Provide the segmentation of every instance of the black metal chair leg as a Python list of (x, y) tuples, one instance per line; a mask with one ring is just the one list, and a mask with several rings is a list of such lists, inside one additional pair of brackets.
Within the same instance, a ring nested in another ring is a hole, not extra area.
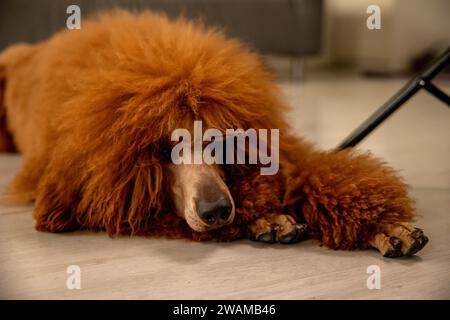
[(411, 80), (391, 98), (364, 122), (341, 143), (338, 147), (338, 149), (344, 149), (350, 147), (354, 147), (391, 115), (397, 110), (416, 93), (422, 88), (426, 89), (430, 93), (443, 102), (450, 106), (450, 99), (447, 94), (442, 91), (431, 83), (431, 80), (449, 64), (450, 60), (450, 48), (449, 48), (428, 67)]
[(441, 100), (442, 102), (446, 103), (449, 108), (450, 106), (450, 99), (448, 95), (433, 84), (431, 82), (427, 81), (428, 82), (425, 82), (423, 86), (428, 92), (432, 94), (437, 98)]

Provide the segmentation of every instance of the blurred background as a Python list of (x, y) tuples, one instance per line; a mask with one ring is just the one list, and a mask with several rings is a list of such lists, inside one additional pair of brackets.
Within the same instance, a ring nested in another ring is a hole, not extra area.
[[(194, 18), (200, 18), (208, 24), (222, 27), (231, 36), (238, 37), (260, 52), (270, 57), (268, 62), (280, 75), (300, 79), (309, 68), (354, 68), (363, 73), (378, 75), (394, 75), (405, 74), (416, 70), (450, 43), (450, 2), (446, 0), (294, 0), (77, 0), (40, 0), (36, 1), (20, 0), (0, 0), (0, 49), (18, 41), (27, 41), (32, 42), (44, 39), (59, 29), (64, 28), (67, 17), (66, 8), (73, 3), (81, 7), (82, 19), (99, 10), (116, 6), (130, 9), (141, 10), (147, 8), (165, 12), (173, 18), (182, 14)], [(367, 7), (372, 4), (378, 5), (381, 10), (381, 30), (370, 30), (366, 27)]]

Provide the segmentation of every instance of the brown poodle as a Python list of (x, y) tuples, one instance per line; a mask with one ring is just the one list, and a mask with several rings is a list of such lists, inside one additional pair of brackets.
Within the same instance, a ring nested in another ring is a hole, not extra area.
[[(183, 19), (169, 21), (165, 16), (149, 12), (134, 14), (115, 10), (83, 23), (82, 30), (64, 30), (47, 41), (34, 45), (18, 44), (0, 54), (0, 151), (8, 151), (16, 149), (23, 153), (23, 165), (7, 190), (10, 200), (25, 202), (35, 201), (34, 215), (37, 230), (57, 232), (85, 229), (104, 230), (110, 235), (125, 234), (226, 241), (247, 237), (266, 242), (294, 243), (310, 235), (331, 249), (350, 249), (374, 247), (387, 257), (410, 256), (422, 249), (428, 240), (421, 230), (409, 225), (414, 219), (413, 203), (407, 193), (407, 187), (393, 169), (374, 157), (351, 150), (325, 152), (316, 150), (300, 138), (292, 135), (282, 116), (286, 109), (271, 75), (265, 70), (259, 58), (236, 40), (226, 39), (222, 33)], [(279, 129), (279, 172), (274, 175), (261, 175), (261, 164), (241, 165), (174, 164), (168, 156), (175, 143), (170, 135), (177, 127), (192, 130), (194, 120), (201, 120), (204, 129), (215, 128), (223, 132), (228, 128)]]

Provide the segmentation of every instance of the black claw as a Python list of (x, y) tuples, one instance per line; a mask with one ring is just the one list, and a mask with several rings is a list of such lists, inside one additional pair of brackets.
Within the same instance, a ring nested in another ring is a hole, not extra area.
[(424, 236), (423, 230), (419, 229), (420, 228), (415, 228), (413, 232), (412, 231), (411, 235), (414, 239), (418, 239)]
[(256, 240), (261, 242), (270, 243), (274, 243), (274, 236), (272, 232), (266, 232), (268, 233), (264, 233), (258, 236), (257, 236)]
[(419, 244), (416, 249), (414, 253), (412, 254), (414, 254), (423, 249), (428, 242), (429, 240), (427, 236), (423, 235), (422, 236), (419, 240)]
[(402, 242), (399, 238), (395, 237), (394, 238), (393, 236), (389, 238), (389, 241), (391, 245), (392, 245), (395, 250), (400, 250), (401, 248)]
[(395, 258), (403, 256), (403, 254), (401, 250), (402, 241), (398, 238), (393, 236), (389, 238), (389, 242), (391, 246), (391, 247), (387, 249), (387, 250), (383, 255), (384, 257), (391, 258)]
[(420, 248), (419, 250), (423, 249), (427, 243), (428, 243), (429, 239), (427, 236), (423, 235)]
[(422, 240), (418, 239), (410, 246), (405, 254), (405, 256), (411, 256), (413, 255), (421, 249), (419, 249), (421, 245), (421, 241)]
[[(423, 234), (423, 232), (422, 232), (420, 237), (416, 239), (416, 240), (408, 250), (408, 251), (405, 255), (409, 256), (413, 255), (419, 251), (423, 249), (428, 242), (429, 241), (428, 237)], [(421, 231), (420, 228), (419, 230)]]
[(282, 236), (278, 238), (278, 242), (284, 244), (294, 243), (298, 242), (302, 240), (306, 237), (306, 225), (302, 224), (301, 225), (299, 224), (300, 225), (295, 225), (295, 226), (294, 230), (293, 230), (287, 234), (283, 235)]
[(400, 257), (402, 256), (402, 252), (399, 250), (394, 248), (390, 248), (384, 253), (383, 257), (391, 258), (395, 258)]
[(279, 238), (278, 241), (278, 242), (282, 244), (286, 244), (293, 243), (296, 235), (293, 233), (291, 234), (285, 235)]

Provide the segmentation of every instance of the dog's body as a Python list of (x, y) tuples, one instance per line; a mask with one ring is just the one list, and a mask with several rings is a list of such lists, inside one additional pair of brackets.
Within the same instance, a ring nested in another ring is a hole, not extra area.
[[(0, 151), (16, 149), (23, 153), (23, 166), (7, 190), (11, 200), (36, 201), (35, 216), (38, 230), (57, 232), (82, 229), (106, 230), (110, 234), (133, 234), (190, 238), (200, 240), (232, 240), (248, 236), (261, 241), (289, 243), (302, 239), (306, 232), (331, 248), (349, 249), (375, 247), (386, 256), (414, 255), (428, 241), (420, 230), (408, 225), (414, 218), (414, 210), (405, 185), (392, 169), (373, 157), (351, 151), (321, 152), (291, 134), (282, 117), (285, 108), (276, 87), (256, 56), (235, 41), (225, 39), (222, 34), (181, 19), (174, 22), (150, 12), (134, 15), (124, 12), (115, 12), (84, 23), (81, 30), (65, 31), (38, 45), (18, 45), (0, 53), (0, 78), (4, 83), (0, 103)], [(241, 165), (179, 169), (165, 159), (164, 154), (170, 145), (170, 133), (177, 128), (191, 128), (193, 120), (202, 120), (205, 126), (223, 131), (227, 128), (276, 128), (280, 130), (280, 171), (274, 176), (260, 176), (259, 165)], [(198, 199), (202, 194), (200, 185), (212, 186), (223, 199), (228, 198), (226, 215), (220, 227), (190, 212), (199, 208)], [(200, 178), (194, 189), (187, 183), (193, 175)], [(188, 212), (190, 202), (194, 209)]]

